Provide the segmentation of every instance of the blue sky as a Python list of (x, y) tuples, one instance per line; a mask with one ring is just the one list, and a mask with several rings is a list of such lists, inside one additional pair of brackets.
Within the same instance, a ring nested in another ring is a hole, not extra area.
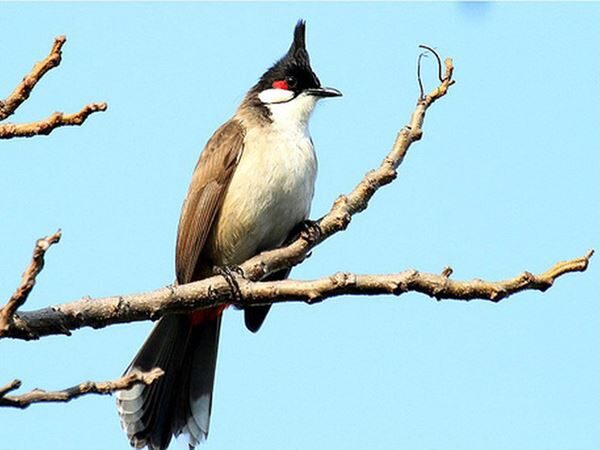
[[(451, 264), (456, 279), (510, 277), (522, 270), (542, 271), (558, 260), (581, 256), (590, 248), (600, 248), (598, 109), (600, 103), (599, 4), (419, 4), (413, 3), (189, 4), (13, 4), (0, 4), (0, 97), (7, 95), (35, 62), (46, 55), (56, 34), (67, 34), (62, 66), (47, 75), (11, 121), (32, 121), (57, 110), (74, 111), (92, 101), (108, 101), (109, 111), (91, 117), (82, 128), (60, 129), (48, 137), (1, 142), (0, 158), (0, 298), (9, 298), (28, 262), (35, 239), (63, 228), (63, 241), (52, 249), (27, 306), (28, 310), (89, 295), (93, 297), (147, 291), (172, 282), (175, 232), (181, 205), (197, 156), (213, 130), (230, 116), (247, 89), (288, 47), (296, 19), (306, 18), (312, 64), (324, 84), (340, 88), (345, 97), (321, 104), (310, 126), (320, 161), (313, 216), (323, 215), (337, 195), (347, 191), (386, 154), (398, 129), (409, 120), (418, 92), (414, 74), (418, 43), (427, 43), (455, 60), (457, 85), (427, 113), (424, 139), (412, 148), (395, 183), (379, 192), (368, 211), (355, 219), (348, 230), (320, 246), (292, 277), (308, 280), (342, 270), (364, 273), (394, 272), (409, 268), (436, 272)], [(522, 293), (497, 305), (484, 302), (435, 302), (421, 295), (331, 300), (315, 306), (292, 304), (276, 306), (258, 335), (247, 333), (239, 311), (227, 311), (222, 331), (211, 432), (206, 449), (438, 449), (475, 450), (596, 449), (600, 446), (598, 360), (600, 306), (598, 302), (600, 263), (594, 259), (587, 273), (566, 276), (546, 293)], [(71, 337), (48, 337), (37, 343), (0, 340), (0, 385), (18, 376), (26, 388), (63, 388), (87, 379), (102, 380), (119, 377), (152, 325), (138, 323), (99, 330), (80, 330)], [(64, 405), (36, 405), (25, 411), (0, 410), (3, 449), (128, 449), (111, 397), (89, 397)], [(432, 58), (424, 67), (428, 87), (436, 80)]]

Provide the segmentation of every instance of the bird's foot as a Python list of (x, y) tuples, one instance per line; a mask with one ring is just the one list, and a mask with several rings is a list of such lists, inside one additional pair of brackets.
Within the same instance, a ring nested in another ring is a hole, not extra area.
[(304, 239), (310, 243), (315, 243), (319, 241), (322, 235), (322, 231), (318, 221), (306, 220), (299, 225), (299, 236)]
[(237, 278), (238, 277), (245, 279), (245, 275), (242, 268), (238, 266), (216, 266), (213, 270), (214, 274), (217, 275), (223, 276), (229, 287), (232, 293), (232, 297), (236, 302), (241, 303), (243, 299)]

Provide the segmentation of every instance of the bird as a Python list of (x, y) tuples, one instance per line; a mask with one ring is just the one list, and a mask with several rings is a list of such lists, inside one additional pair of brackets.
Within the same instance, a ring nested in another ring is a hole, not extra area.
[[(310, 115), (320, 99), (342, 95), (339, 90), (323, 86), (311, 66), (306, 45), (306, 22), (300, 19), (294, 28), (293, 41), (286, 54), (270, 67), (249, 90), (232, 117), (215, 131), (200, 154), (182, 209), (178, 228), (175, 254), (176, 284), (181, 285), (213, 276), (216, 268), (232, 268), (263, 251), (279, 247), (308, 220), (317, 172), (317, 160), (308, 126)], [(117, 394), (117, 404), (120, 420), (132, 447), (162, 450), (167, 448), (173, 436), (187, 435), (189, 448), (193, 449), (208, 437), (221, 318), (226, 305), (180, 314), (167, 314), (158, 321), (145, 342), (124, 373), (147, 371), (159, 366), (165, 373), (151, 385), (138, 384)], [(244, 307), (245, 326), (252, 332), (258, 331), (269, 312), (269, 306)], [(285, 269), (270, 275), (264, 279), (277, 280), (288, 278), (290, 270)]]

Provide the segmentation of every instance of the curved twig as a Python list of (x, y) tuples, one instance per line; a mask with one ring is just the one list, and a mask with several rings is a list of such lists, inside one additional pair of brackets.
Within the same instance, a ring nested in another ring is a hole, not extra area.
[(444, 79), (442, 75), (443, 71), (442, 67), (443, 67), (442, 63), (441, 58), (437, 52), (436, 50), (429, 46), (422, 44), (418, 47), (426, 50), (429, 52), (434, 55), (437, 61), (438, 71), (438, 79), (441, 84), (444, 80)]
[(421, 64), (422, 58), (426, 56), (426, 52), (421, 52), (418, 57), (417, 64), (417, 78), (419, 89), (419, 99), (422, 100), (425, 96), (425, 94), (424, 87), (421, 75)]

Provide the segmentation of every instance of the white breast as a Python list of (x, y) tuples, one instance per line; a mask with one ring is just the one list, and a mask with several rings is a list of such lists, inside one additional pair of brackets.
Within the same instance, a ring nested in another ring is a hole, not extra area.
[(317, 163), (306, 121), (290, 120), (285, 119), (281, 121), (277, 120), (265, 127), (250, 127), (246, 135), (243, 152), (230, 184), (219, 216), (208, 244), (212, 247), (210, 253), (216, 264), (238, 264), (261, 251), (281, 245), (292, 229), (300, 222), (308, 218), (313, 195), (317, 168)]

